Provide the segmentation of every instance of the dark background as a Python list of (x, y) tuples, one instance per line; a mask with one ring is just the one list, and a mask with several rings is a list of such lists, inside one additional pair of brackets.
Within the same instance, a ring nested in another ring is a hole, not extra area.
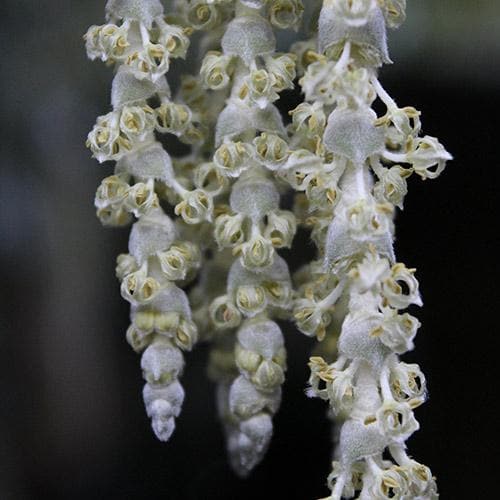
[[(246, 482), (235, 479), (227, 466), (222, 435), (215, 416), (213, 385), (205, 377), (206, 350), (203, 346), (188, 356), (183, 383), (188, 394), (173, 439), (166, 445), (155, 440), (142, 405), (139, 360), (124, 340), (129, 315), (114, 278), (115, 256), (126, 248), (127, 231), (103, 229), (94, 215), (93, 198), (97, 184), (110, 170), (94, 162), (82, 144), (97, 115), (107, 113), (111, 70), (86, 60), (81, 37), (89, 25), (103, 23), (103, 0), (2, 0), (0, 6), (1, 81), (0, 254), (0, 499), (222, 499), (279, 498), (308, 500), (327, 495), (324, 483), (330, 467), (329, 430), (323, 401), (305, 399), (306, 363), (312, 343), (290, 327), (286, 332), (290, 363), (282, 407), (275, 420), (275, 435), (266, 459)], [(498, 224), (500, 73), (500, 7), (496, 1), (409, 0), (409, 21), (391, 39), (394, 65), (383, 70), (382, 81), (400, 105), (413, 105), (423, 112), (424, 133), (437, 136), (456, 157), (439, 180), (422, 182), (412, 178), (404, 212), (397, 216), (397, 249), (399, 260), (417, 268), (425, 305), (417, 314), (422, 323), (415, 351), (405, 359), (419, 362), (429, 381), (430, 400), (416, 412), (422, 428), (408, 443), (414, 458), (432, 467), (444, 499), (488, 498), (496, 487), (494, 458), (498, 369)], [(296, 252), (302, 260), (310, 255), (311, 247), (299, 239)]]

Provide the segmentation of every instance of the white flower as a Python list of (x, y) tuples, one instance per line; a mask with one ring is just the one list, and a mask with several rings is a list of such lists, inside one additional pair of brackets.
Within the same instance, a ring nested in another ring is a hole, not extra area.
[(382, 343), (398, 354), (402, 354), (413, 349), (413, 340), (416, 335), (417, 331), (420, 326), (420, 322), (412, 316), (406, 313), (401, 315), (393, 310), (387, 310), (379, 327), (372, 331), (371, 335), (376, 336), (380, 339)]
[(424, 401), (426, 396), (426, 380), (424, 375), (417, 364), (409, 364), (401, 362), (391, 368), (389, 381), (392, 395), (397, 402), (407, 402), (411, 405), (414, 406)]
[(360, 498), (368, 500), (379, 500), (400, 499), (409, 498), (409, 481), (404, 469), (396, 466), (384, 470), (378, 469), (372, 476), (363, 489)]
[(435, 137), (426, 136), (418, 140), (415, 148), (412, 152), (408, 154), (408, 161), (412, 166), (416, 174), (425, 179), (429, 178), (433, 179), (439, 176), (445, 168), (446, 162), (452, 159), (452, 157), (439, 142)]
[(231, 64), (233, 57), (223, 55), (219, 52), (212, 51), (207, 53), (203, 60), (201, 69), (200, 70), (201, 79), (206, 87), (212, 90), (220, 90), (228, 86), (232, 71)]
[(398, 263), (393, 266), (391, 270), (391, 276), (385, 280), (382, 287), (384, 295), (390, 305), (398, 309), (403, 309), (412, 304), (422, 306), (422, 301), (419, 292), (418, 282), (414, 276), (415, 269), (408, 269), (404, 264)]
[(271, 23), (278, 28), (282, 29), (293, 28), (297, 28), (302, 16), (304, 8), (301, 0), (272, 0), (269, 9), (269, 15)]
[(407, 440), (413, 433), (419, 429), (419, 425), (415, 418), (412, 410), (408, 403), (402, 403), (388, 400), (379, 409), (376, 414), (376, 418), (379, 424), (381, 430), (387, 437), (396, 442), (401, 442)]

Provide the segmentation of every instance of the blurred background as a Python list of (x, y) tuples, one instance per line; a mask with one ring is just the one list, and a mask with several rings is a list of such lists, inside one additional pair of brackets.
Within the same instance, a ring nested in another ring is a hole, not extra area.
[[(250, 478), (242, 482), (233, 476), (226, 463), (222, 433), (215, 416), (214, 389), (205, 376), (206, 350), (201, 347), (188, 356), (183, 383), (188, 393), (176, 433), (168, 445), (155, 441), (142, 405), (139, 360), (124, 340), (129, 314), (114, 277), (115, 256), (126, 249), (128, 230), (105, 230), (94, 216), (93, 196), (100, 179), (109, 174), (109, 167), (100, 167), (83, 145), (96, 117), (107, 112), (112, 71), (86, 59), (82, 38), (88, 26), (104, 22), (104, 0), (4, 0), (0, 1), (1, 45), (0, 268), (3, 285), (0, 290), (0, 499), (223, 499), (278, 498), (311, 500), (328, 494), (324, 484), (330, 465), (329, 431), (323, 402), (304, 398), (310, 341), (290, 327), (286, 332), (290, 363), (282, 407), (275, 420), (275, 435), (267, 457)], [(412, 181), (404, 212), (397, 216), (397, 250), (399, 259), (417, 268), (425, 305), (418, 315), (422, 325), (414, 352), (405, 359), (419, 362), (428, 379), (431, 399), (416, 412), (422, 428), (408, 443), (413, 456), (433, 468), (443, 499), (487, 498), (494, 486), (493, 463), (487, 462), (495, 447), (492, 431), (497, 424), (493, 408), (497, 400), (495, 344), (498, 327), (498, 222), (500, 74), (500, 3), (495, 0), (408, 0), (408, 22), (389, 37), (394, 65), (383, 69), (382, 81), (400, 105), (413, 105), (423, 112), (424, 133), (439, 137), (456, 159), (437, 181)]]

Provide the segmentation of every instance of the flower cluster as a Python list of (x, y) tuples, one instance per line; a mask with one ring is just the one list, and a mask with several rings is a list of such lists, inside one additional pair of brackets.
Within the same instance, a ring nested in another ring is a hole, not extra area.
[[(159, 0), (108, 0), (106, 25), (91, 27), (85, 37), (89, 58), (102, 60), (116, 67), (111, 96), (112, 111), (98, 119), (86, 142), (98, 162), (116, 161), (114, 174), (104, 179), (95, 196), (97, 215), (105, 225), (122, 226), (132, 223), (128, 253), (118, 256), (117, 271), (123, 298), (131, 303), (131, 322), (126, 338), (136, 352), (143, 352), (144, 401), (156, 435), (166, 441), (172, 433), (185, 395), (179, 381), (184, 365), (183, 353), (200, 341), (210, 343), (208, 373), (217, 386), (217, 409), (225, 431), (230, 461), (235, 471), (244, 477), (261, 461), (270, 442), (286, 370), (285, 342), (278, 321), (291, 319), (302, 333), (318, 341), (310, 366), (308, 395), (326, 400), (337, 433), (334, 468), (328, 479), (332, 499), (437, 498), (436, 484), (430, 470), (407, 456), (404, 443), (419, 427), (413, 411), (426, 400), (426, 380), (418, 365), (404, 363), (398, 357), (412, 349), (420, 322), (406, 310), (422, 304), (414, 269), (396, 261), (393, 245), (395, 212), (403, 207), (411, 175), (431, 180), (440, 175), (451, 156), (435, 137), (421, 135), (420, 113), (413, 107), (399, 107), (377, 80), (378, 67), (389, 62), (387, 27), (396, 28), (405, 20), (405, 0), (324, 0), (313, 18), (311, 38), (294, 43), (288, 52), (276, 52), (276, 30), (300, 30), (304, 8), (301, 0), (175, 0), (167, 17)], [(292, 247), (298, 226), (310, 231), (318, 256), (292, 275), (279, 250)], [(186, 57), (191, 33), (199, 31), (197, 74), (182, 76), (173, 98), (165, 76), (173, 59)], [(284, 117), (277, 104), (283, 91), (296, 88), (297, 82), (305, 99)], [(187, 146), (188, 153), (174, 158), (163, 148), (161, 135), (172, 134)], [(373, 106), (378, 99), (386, 111), (379, 117)], [(284, 193), (294, 193), (292, 206), (285, 205)]]

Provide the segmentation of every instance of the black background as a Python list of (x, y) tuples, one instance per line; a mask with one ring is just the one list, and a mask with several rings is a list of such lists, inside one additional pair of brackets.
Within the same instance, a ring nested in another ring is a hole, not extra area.
[[(102, 2), (64, 2), (2, 2), (2, 122), (0, 192), (0, 256), (2, 283), (0, 309), (0, 499), (240, 499), (261, 498), (312, 499), (326, 496), (325, 482), (330, 464), (329, 430), (323, 402), (304, 398), (310, 341), (290, 327), (286, 327), (289, 366), (282, 407), (275, 420), (275, 434), (267, 457), (248, 480), (238, 481), (227, 466), (222, 433), (215, 416), (213, 385), (205, 377), (206, 349), (202, 346), (188, 356), (183, 383), (188, 393), (175, 435), (167, 445), (155, 440), (142, 406), (139, 360), (123, 339), (129, 316), (113, 277), (114, 256), (126, 248), (127, 232), (103, 230), (93, 215), (92, 198), (99, 179), (108, 173), (91, 160), (82, 143), (97, 114), (105, 114), (110, 72), (86, 61), (80, 37), (90, 23), (102, 21)], [(425, 306), (417, 314), (423, 325), (417, 338), (416, 350), (404, 359), (418, 362), (427, 376), (431, 399), (416, 412), (422, 429), (409, 440), (410, 454), (433, 469), (443, 499), (487, 498), (494, 492), (498, 388), (498, 220), (500, 82), (496, 75), (500, 57), (492, 53), (477, 82), (446, 74), (452, 67), (428, 68), (429, 58), (414, 56), (409, 66), (400, 58), (382, 73), (382, 81), (400, 105), (412, 105), (421, 110), (425, 134), (438, 136), (455, 158), (438, 180), (422, 182), (412, 178), (404, 212), (397, 215), (397, 253), (400, 260), (417, 269)], [(313, 247), (299, 237), (294, 253), (296, 262), (311, 258)], [(298, 96), (288, 95), (279, 105), (288, 109)], [(462, 64), (467, 67), (472, 56), (464, 53)]]

